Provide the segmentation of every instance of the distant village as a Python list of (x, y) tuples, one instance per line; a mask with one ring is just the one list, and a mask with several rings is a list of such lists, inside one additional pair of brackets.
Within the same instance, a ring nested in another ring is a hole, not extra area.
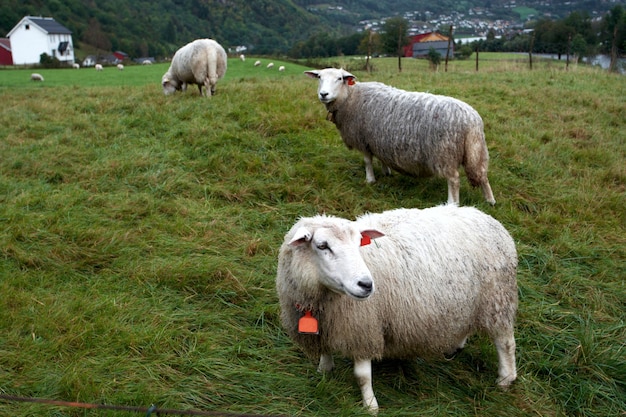
[[(527, 15), (524, 20), (509, 20), (497, 19), (494, 13), (485, 8), (470, 8), (467, 13), (453, 12), (445, 14), (439, 14), (429, 11), (418, 11), (406, 12), (401, 16), (409, 22), (408, 36), (412, 36), (429, 32), (441, 32), (446, 34), (452, 24), (455, 33), (467, 37), (485, 37), (491, 31), (497, 36), (509, 35), (513, 33), (518, 33), (523, 30), (525, 22), (542, 18), (555, 18), (549, 13), (543, 13), (539, 16), (532, 14)], [(385, 20), (393, 16), (391, 16), (377, 20), (364, 20), (359, 22), (359, 31), (371, 30), (375, 32), (382, 30)], [(502, 7), (506, 9), (513, 9), (521, 5), (515, 0), (511, 0)], [(328, 6), (328, 10), (336, 12), (349, 12), (342, 6)], [(589, 12), (592, 19), (601, 19), (603, 13), (596, 11)], [(568, 2), (563, 5), (570, 5), (575, 11), (575, 2)], [(541, 6), (548, 1), (537, 3)]]

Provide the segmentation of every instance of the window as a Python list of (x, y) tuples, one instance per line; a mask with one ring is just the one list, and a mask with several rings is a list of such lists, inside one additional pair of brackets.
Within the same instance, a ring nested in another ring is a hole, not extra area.
[(29, 30), (30, 29), (30, 25), (29, 24), (25, 24), (25, 30)]

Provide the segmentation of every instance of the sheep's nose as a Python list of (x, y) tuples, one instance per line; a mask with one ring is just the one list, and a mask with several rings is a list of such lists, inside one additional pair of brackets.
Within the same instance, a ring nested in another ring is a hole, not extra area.
[(368, 293), (370, 293), (371, 292), (373, 288), (373, 284), (372, 280), (368, 279), (363, 279), (359, 281), (358, 281), (357, 285), (361, 288)]
[(320, 92), (319, 95), (320, 99), (325, 99), (328, 95), (330, 93), (326, 92)]

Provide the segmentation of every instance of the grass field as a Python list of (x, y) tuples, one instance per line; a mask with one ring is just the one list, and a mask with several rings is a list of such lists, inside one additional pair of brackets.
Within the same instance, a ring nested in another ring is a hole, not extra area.
[[(352, 218), (361, 213), (403, 207), (429, 207), (446, 201), (446, 181), (439, 179), (414, 179), (396, 174), (366, 186), (362, 156), (345, 148), (315, 94), (317, 83), (301, 75), (304, 68), (288, 62), (285, 74), (232, 59), (215, 97), (202, 99), (195, 88), (166, 98), (159, 85), (167, 65), (129, 66), (124, 69), (37, 70), (45, 76), (43, 84), (29, 81), (31, 70), (0, 70), (0, 394), (92, 403), (266, 415), (331, 416), (365, 416), (350, 362), (340, 359), (333, 374), (322, 376), (282, 332), (274, 286), (277, 252), (284, 235), (298, 217), (322, 212)], [(431, 72), (424, 61), (403, 60), (403, 72), (398, 74), (396, 59), (376, 59), (372, 75), (358, 70), (362, 61), (341, 57), (331, 62), (348, 67), (363, 81), (377, 80), (402, 88), (455, 96), (474, 106), (484, 119), (491, 159), (490, 180), (498, 204), (493, 208), (462, 178), (461, 204), (476, 206), (500, 220), (516, 239), (520, 261), (518, 276), (520, 304), (516, 329), (518, 380), (508, 392), (496, 389), (497, 362), (495, 350), (487, 338), (475, 335), (455, 361), (384, 361), (374, 364), (374, 388), (384, 416), (624, 416), (626, 411), (626, 101), (625, 77), (594, 69), (544, 61), (529, 70), (522, 59), (487, 59), (476, 73), (473, 61), (451, 62), (447, 71)], [(113, 416), (134, 414), (0, 400), (0, 416)]]

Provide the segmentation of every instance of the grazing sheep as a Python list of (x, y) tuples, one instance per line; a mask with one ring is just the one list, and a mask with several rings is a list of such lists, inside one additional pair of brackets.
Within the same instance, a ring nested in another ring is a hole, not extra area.
[(152, 65), (152, 61), (148, 59), (142, 61), (142, 65)]
[(274, 67), (274, 63), (272, 62), (271, 62), (267, 64), (267, 68), (269, 69)]
[(30, 77), (31, 81), (41, 82), (44, 81), (44, 77), (41, 74), (37, 73), (32, 73)]
[(95, 70), (98, 71), (103, 71), (103, 66), (100, 64), (95, 64)]
[(122, 64), (117, 64), (117, 69), (121, 71), (124, 70), (124, 65)]
[(240, 55), (240, 60), (243, 62), (245, 62), (245, 55), (243, 54)]
[(379, 407), (372, 388), (371, 361), (386, 358), (436, 358), (453, 354), (463, 347), (468, 337), (475, 332), (485, 332), (496, 346), (499, 362), (497, 385), (506, 387), (516, 380), (514, 325), (518, 299), (516, 279), (517, 255), (514, 242), (503, 226), (492, 217), (474, 208), (448, 204), (428, 209), (400, 209), (362, 216), (353, 221), (322, 215), (300, 219), (286, 235), (279, 253), (276, 284), (281, 310), (281, 322), (287, 333), (310, 357), (319, 358), (319, 371), (326, 372), (334, 367), (332, 354), (337, 353), (354, 361), (354, 372), (362, 393), (364, 406), (374, 413)]
[(281, 72), (284, 72), (285, 70), (285, 66), (281, 66), (277, 69)]
[[(193, 41), (182, 47), (176, 52), (172, 59), (171, 64), (167, 72), (162, 76), (162, 87), (166, 95), (173, 93), (177, 90), (187, 91), (187, 84), (197, 84), (201, 95), (208, 97), (215, 94), (217, 81), (225, 75), (227, 68), (227, 55), (223, 47), (217, 41), (210, 39), (199, 39)], [(204, 95), (202, 89), (203, 85), (205, 88)]]
[(258, 61), (255, 61), (254, 66), (257, 67), (261, 65), (261, 61), (260, 60), (256, 60)]
[(334, 122), (348, 148), (359, 150), (364, 156), (367, 183), (375, 183), (372, 161), (374, 156), (380, 160), (387, 175), (392, 169), (405, 174), (417, 177), (434, 175), (446, 178), (448, 183), (448, 202), (459, 204), (460, 181), (458, 169), (462, 164), (472, 186), (480, 185), (485, 200), (493, 205), (495, 201), (487, 176), (489, 155), (485, 140), (482, 119), (472, 107), (461, 101), (450, 97), (401, 90), (376, 82), (356, 83), (354, 75), (342, 69), (328, 69), (304, 72), (310, 77), (319, 79), (318, 98), (327, 107), (329, 120)]
[(76, 63), (73, 63), (72, 65), (73, 69), (80, 69), (80, 64)]

